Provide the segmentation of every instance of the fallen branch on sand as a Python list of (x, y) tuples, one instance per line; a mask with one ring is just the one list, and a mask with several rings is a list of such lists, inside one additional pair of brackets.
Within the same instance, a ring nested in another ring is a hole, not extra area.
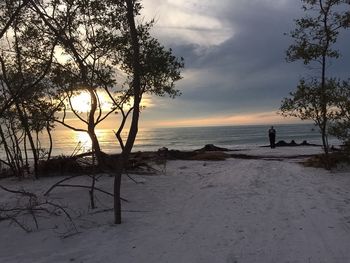
[(16, 204), (12, 206), (5, 204), (0, 204), (0, 221), (8, 221), (17, 225), (23, 230), (28, 233), (33, 231), (33, 226), (30, 226), (28, 222), (28, 216), (32, 219), (35, 229), (39, 229), (39, 218), (44, 215), (55, 216), (59, 216), (63, 214), (66, 217), (70, 224), (70, 229), (67, 231), (77, 233), (78, 231), (76, 226), (70, 214), (65, 207), (50, 200), (43, 198), (41, 198), (35, 194), (24, 190), (13, 190), (0, 185), (0, 189), (2, 190), (16, 195), (17, 199)]
[[(133, 174), (153, 175), (154, 174), (165, 173), (167, 160), (194, 160), (217, 161), (224, 160), (228, 158), (258, 159), (275, 160), (280, 160), (314, 156), (312, 155), (297, 155), (285, 157), (268, 156), (262, 157), (259, 156), (231, 153), (239, 151), (226, 148), (219, 147), (212, 144), (207, 144), (202, 148), (190, 151), (170, 150), (164, 147), (160, 148), (158, 151), (150, 152), (137, 152), (131, 153), (126, 168), (125, 173), (126, 175)], [(93, 153), (91, 152), (69, 157), (60, 157), (50, 160), (48, 164), (43, 164), (43, 171), (47, 174), (60, 172), (62, 175), (68, 171), (79, 175), (85, 174), (89, 174), (93, 166), (95, 173), (105, 172), (113, 173), (119, 156), (119, 154), (111, 154), (111, 155), (103, 153), (105, 160), (106, 167), (102, 170), (97, 169), (92, 162), (93, 158), (92, 157)], [(319, 146), (305, 141), (301, 143), (297, 143), (293, 140), (289, 143), (282, 141), (276, 142), (276, 147), (283, 147), (288, 146), (292, 147), (301, 146)], [(74, 174), (71, 178), (75, 178)], [(270, 147), (268, 146), (260, 146), (263, 147)]]
[[(56, 187), (67, 187), (78, 188), (91, 189), (91, 186), (82, 185), (76, 184), (62, 184), (62, 183), (74, 178), (75, 178), (82, 175), (77, 175), (75, 176), (71, 176), (63, 179), (57, 182), (48, 189), (44, 194), (44, 196), (48, 196), (52, 190), (53, 191)], [(113, 197), (114, 196), (113, 194), (109, 192), (99, 188), (95, 186), (94, 189), (95, 190), (97, 191)], [(122, 201), (129, 202), (127, 199), (123, 198), (121, 198)]]

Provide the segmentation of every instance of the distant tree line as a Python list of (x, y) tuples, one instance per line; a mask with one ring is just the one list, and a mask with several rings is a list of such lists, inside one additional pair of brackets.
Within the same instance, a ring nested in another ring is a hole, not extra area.
[[(115, 222), (121, 223), (120, 195), (121, 177), (137, 136), (142, 99), (145, 94), (175, 97), (181, 93), (175, 87), (175, 82), (181, 79), (180, 70), (184, 67), (183, 59), (174, 56), (172, 50), (164, 47), (149, 33), (154, 21), (146, 22), (136, 20), (142, 8), (140, 1), (136, 0), (5, 0), (0, 2), (0, 146), (7, 158), (0, 158), (0, 162), (10, 168), (13, 174), (21, 177), (32, 173), (38, 178), (40, 161), (50, 159), (53, 145), (52, 132), (56, 125), (60, 124), (73, 130), (87, 133), (92, 141), (92, 150), (101, 169), (107, 168), (106, 157), (103, 153), (96, 132), (96, 127), (110, 116), (115, 116), (116, 135), (121, 151), (118, 162), (112, 169), (115, 176), (114, 194)], [(89, 94), (90, 106), (88, 113), (83, 114), (73, 106), (72, 98), (82, 92)], [(69, 111), (82, 123), (84, 128), (76, 127), (68, 123), (66, 118)], [(106, 92), (111, 102), (109, 111), (103, 110), (100, 91)], [(39, 134), (48, 133), (48, 149), (43, 149)], [(130, 124), (126, 137), (122, 137), (126, 124)]]
[(345, 145), (350, 146), (350, 84), (349, 80), (342, 80), (330, 75), (327, 71), (332, 61), (339, 58), (340, 52), (334, 48), (340, 34), (350, 27), (350, 0), (302, 0), (303, 5), (303, 9), (306, 13), (305, 17), (295, 20), (296, 28), (288, 34), (294, 39), (294, 43), (287, 49), (287, 61), (291, 62), (300, 60), (306, 65), (311, 65), (315, 68), (317, 73), (307, 78), (302, 78), (297, 87), (296, 91), (290, 93), (290, 97), (286, 98), (282, 101), (281, 109), (282, 115), (298, 117), (303, 120), (312, 120), (319, 129), (321, 134), (323, 147), (327, 162), (329, 150), (328, 134), (334, 135), (344, 142)]

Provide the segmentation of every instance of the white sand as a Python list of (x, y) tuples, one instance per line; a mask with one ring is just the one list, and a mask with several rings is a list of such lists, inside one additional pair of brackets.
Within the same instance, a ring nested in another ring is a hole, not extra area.
[[(133, 176), (138, 180), (145, 183), (136, 185), (128, 179), (124, 178), (122, 195), (131, 202), (123, 204), (123, 224), (116, 226), (112, 224), (112, 212), (93, 214), (87, 214), (88, 194), (86, 190), (72, 189), (58, 189), (51, 196), (75, 209), (77, 213), (73, 213), (81, 233), (64, 239), (60, 238), (57, 232), (65, 230), (64, 225), (65, 220), (61, 217), (56, 218), (40, 219), (41, 230), (26, 234), (16, 226), (10, 226), (5, 222), (0, 222), (0, 262), (114, 262), (123, 263), (158, 262), (211, 263), (215, 262), (260, 263), (284, 262), (317, 263), (350, 263), (350, 172), (328, 172), (322, 169), (306, 168), (292, 160), (278, 161), (229, 159), (221, 162), (193, 161), (172, 161), (168, 162), (166, 175), (150, 176)], [(39, 182), (22, 182), (19, 184), (29, 190), (42, 192), (58, 178), (53, 179), (44, 179)], [(112, 206), (111, 199), (99, 194), (99, 209)], [(105, 176), (97, 185), (106, 189), (112, 189), (112, 178)], [(270, 155), (272, 149), (260, 148), (249, 152), (255, 154)], [(292, 154), (288, 148), (274, 149), (277, 156)], [(2, 179), (1, 184), (14, 188), (19, 183)], [(0, 200), (10, 202), (8, 194), (0, 191)]]

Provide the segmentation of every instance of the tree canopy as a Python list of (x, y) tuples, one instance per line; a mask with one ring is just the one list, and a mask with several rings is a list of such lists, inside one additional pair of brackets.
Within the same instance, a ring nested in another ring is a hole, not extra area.
[(327, 70), (332, 59), (336, 59), (340, 57), (340, 52), (334, 48), (335, 44), (342, 29), (347, 29), (350, 25), (350, 12), (348, 8), (350, 4), (349, 0), (302, 0), (303, 8), (306, 13), (304, 17), (295, 20), (295, 29), (288, 34), (292, 37), (294, 42), (289, 47), (286, 52), (288, 62), (300, 60), (306, 65), (313, 64), (318, 70), (316, 74), (312, 76), (312, 80), (307, 82), (303, 78), (297, 87), (297, 91), (290, 94), (292, 98), (287, 98), (283, 100), (281, 108), (283, 115), (287, 116), (289, 115), (301, 118), (302, 120), (309, 119), (313, 120), (320, 130), (322, 139), (323, 146), (326, 156), (328, 155), (328, 129), (330, 121), (334, 120), (333, 108), (335, 97), (334, 86), (337, 82), (328, 75)]
[[(116, 181), (115, 192), (116, 223), (120, 223), (120, 178), (137, 135), (142, 99), (144, 94), (175, 97), (181, 94), (175, 87), (175, 82), (181, 79), (181, 70), (184, 66), (183, 59), (175, 56), (171, 49), (166, 48), (149, 33), (154, 21), (146, 22), (135, 20), (142, 8), (140, 1), (134, 0), (47, 0), (43, 1), (31, 0), (1, 1), (0, 20), (0, 61), (1, 65), (0, 78), (1, 91), (0, 96), (0, 124), (5, 124), (6, 130), (0, 129), (1, 144), (7, 152), (7, 164), (16, 167), (12, 162), (22, 158), (21, 155), (12, 156), (17, 149), (23, 149), (27, 157), (26, 140), (30, 141), (36, 174), (39, 160), (38, 133), (46, 129), (50, 136), (55, 122), (77, 131), (87, 132), (92, 142), (92, 151), (96, 155), (100, 168), (115, 170)], [(121, 149), (121, 153), (118, 164), (108, 167), (96, 133), (96, 127), (115, 111), (122, 117), (116, 118), (117, 136)], [(71, 98), (84, 91), (89, 95), (90, 107), (86, 116), (74, 107)], [(81, 129), (66, 123), (66, 115), (69, 110), (85, 127)], [(100, 91), (106, 92), (110, 100), (110, 109), (106, 111), (102, 106)], [(128, 118), (130, 118), (130, 128), (125, 141), (120, 137)], [(16, 141), (15, 149), (11, 149), (9, 141)], [(125, 104), (131, 104), (130, 108), (126, 110)], [(19, 164), (18, 169), (29, 164)]]

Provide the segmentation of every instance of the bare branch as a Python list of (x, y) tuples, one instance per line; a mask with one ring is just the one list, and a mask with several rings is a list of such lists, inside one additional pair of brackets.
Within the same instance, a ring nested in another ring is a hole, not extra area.
[(68, 128), (78, 132), (87, 132), (87, 130), (76, 128), (72, 126), (67, 124), (64, 122), (60, 120), (55, 120), (55, 122), (59, 123)]
[(55, 119), (54, 121), (61, 124), (62, 125), (68, 128), (78, 132), (87, 132), (87, 130), (76, 128), (70, 125), (65, 123), (66, 113), (66, 107), (64, 103), (62, 105), (64, 106), (63, 113), (63, 115), (62, 120)]
[[(58, 184), (54, 187), (65, 187), (80, 188), (91, 189), (91, 186), (81, 185), (62, 184)], [(95, 187), (94, 189), (100, 192), (110, 196), (114, 196), (113, 194), (106, 191), (102, 189)], [(126, 202), (130, 202), (127, 199), (121, 198), (121, 200), (125, 201)]]
[(49, 194), (55, 187), (63, 182), (67, 181), (73, 178), (75, 178), (83, 175), (74, 175), (69, 177), (68, 177), (61, 180), (57, 182), (48, 189), (44, 194), (44, 196), (50, 195)]
[(25, 196), (32, 197), (36, 197), (36, 195), (32, 193), (28, 192), (24, 190), (12, 190), (5, 187), (1, 185), (0, 184), (0, 189), (5, 190), (3, 191), (9, 192), (15, 194), (19, 194)]
[(21, 10), (28, 4), (30, 0), (24, 0), (22, 4), (18, 6), (14, 13), (11, 16), (7, 22), (4, 27), (0, 32), (0, 39), (1, 39), (11, 25), (18, 16)]

